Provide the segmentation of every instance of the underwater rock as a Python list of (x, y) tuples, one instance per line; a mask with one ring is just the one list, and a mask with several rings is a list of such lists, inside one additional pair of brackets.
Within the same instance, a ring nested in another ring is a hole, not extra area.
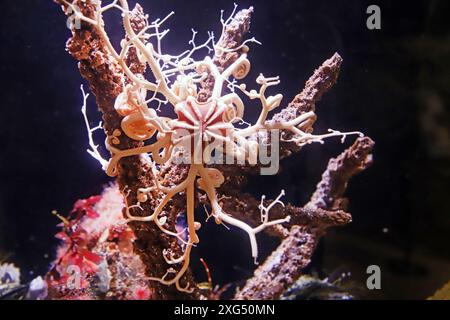
[(28, 291), (26, 296), (27, 300), (43, 300), (47, 298), (48, 293), (48, 289), (46, 281), (40, 276), (31, 281)]
[(296, 281), (294, 285), (289, 288), (280, 298), (282, 300), (351, 300), (355, 297), (346, 289), (342, 288), (335, 282), (331, 283), (326, 279), (322, 280), (312, 276), (307, 275), (303, 275)]
[(5, 285), (16, 285), (20, 284), (20, 271), (16, 266), (15, 268), (14, 264), (5, 263), (0, 265), (0, 284)]
[(47, 285), (45, 281), (39, 276), (31, 281), (29, 284), (21, 284), (20, 275), (20, 271), (14, 264), (8, 263), (0, 264), (0, 300), (41, 300), (46, 299), (47, 295)]

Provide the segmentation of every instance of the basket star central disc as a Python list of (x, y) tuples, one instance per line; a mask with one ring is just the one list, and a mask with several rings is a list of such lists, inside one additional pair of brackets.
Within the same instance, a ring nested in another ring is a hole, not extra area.
[[(172, 137), (172, 141), (175, 146), (181, 147), (188, 152), (191, 156), (195, 155), (194, 159), (197, 159), (197, 156), (201, 156), (204, 150), (213, 143), (216, 145), (221, 145), (228, 141), (234, 127), (228, 119), (227, 114), (227, 105), (219, 100), (209, 100), (203, 103), (198, 101), (193, 97), (188, 97), (185, 101), (179, 103), (174, 107), (178, 118), (172, 122), (173, 133)], [(216, 148), (210, 148), (211, 152)]]

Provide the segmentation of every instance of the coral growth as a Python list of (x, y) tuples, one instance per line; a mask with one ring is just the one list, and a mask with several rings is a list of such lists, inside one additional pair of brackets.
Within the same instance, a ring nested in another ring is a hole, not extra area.
[(132, 245), (135, 238), (133, 231), (127, 226), (122, 215), (123, 199), (117, 187), (113, 185), (105, 189), (101, 196), (96, 196), (83, 200), (78, 200), (68, 218), (59, 217), (64, 221), (59, 225), (63, 230), (56, 235), (61, 241), (53, 267), (46, 277), (49, 287), (49, 298), (56, 299), (151, 299), (151, 290), (147, 285), (147, 281), (144, 273), (145, 269), (139, 256), (133, 253)]
[[(125, 202), (124, 216), (135, 237), (134, 250), (144, 265), (149, 291), (137, 289), (135, 297), (170, 298), (200, 298), (200, 291), (189, 270), (191, 249), (200, 242), (197, 231), (202, 225), (193, 214), (198, 203), (209, 206), (208, 215), (218, 223), (240, 228), (248, 234), (253, 258), (259, 257), (256, 234), (264, 230), (284, 238), (281, 245), (237, 294), (238, 299), (276, 298), (299, 277), (302, 268), (308, 264), (315, 246), (327, 227), (347, 223), (351, 220), (342, 197), (349, 179), (370, 164), (373, 142), (359, 132), (342, 132), (331, 130), (324, 134), (313, 135), (313, 125), (316, 120), (315, 103), (336, 81), (342, 59), (336, 54), (319, 68), (310, 79), (302, 93), (288, 106), (270, 118), (268, 113), (280, 107), (283, 95), (267, 96), (266, 90), (281, 83), (279, 78), (260, 75), (256, 80), (260, 88), (248, 90), (246, 84), (239, 82), (248, 74), (250, 67), (248, 44), (258, 42), (254, 39), (244, 40), (244, 35), (248, 33), (252, 8), (232, 13), (228, 19), (221, 18), (222, 33), (218, 41), (211, 32), (206, 42), (197, 46), (195, 31), (191, 42), (192, 48), (178, 55), (170, 55), (163, 52), (161, 42), (167, 31), (160, 30), (171, 15), (150, 23), (139, 4), (131, 11), (126, 0), (116, 0), (103, 5), (101, 1), (57, 0), (65, 12), (81, 23), (72, 25), (73, 36), (67, 44), (68, 50), (80, 63), (80, 72), (88, 80), (103, 116), (107, 150), (112, 154), (109, 160), (103, 159), (91, 134), (102, 126), (90, 128), (86, 112), (87, 96), (84, 92), (83, 110), (89, 134), (90, 154), (99, 161), (108, 175), (116, 177)], [(341, 137), (343, 141), (349, 135), (360, 136), (351, 148), (331, 162), (310, 202), (302, 208), (285, 205), (280, 200), (284, 191), (274, 201), (258, 200), (238, 192), (246, 176), (259, 169), (262, 173), (277, 174), (263, 167), (278, 156), (285, 157), (308, 144), (332, 137)], [(91, 200), (80, 202), (76, 211), (83, 210), (83, 217), (67, 223), (63, 236), (67, 250), (62, 256), (88, 273), (95, 270), (101, 262), (101, 253), (86, 250), (97, 246), (84, 239), (85, 222), (103, 218), (92, 211)], [(104, 13), (112, 8), (122, 13), (125, 36), (118, 51), (112, 44), (105, 29)], [(259, 101), (261, 112), (255, 124), (244, 122), (245, 104), (243, 99)], [(180, 231), (176, 229), (176, 220), (180, 214), (186, 214), (187, 228)], [(173, 110), (177, 117), (171, 118), (162, 115), (161, 108)], [(195, 60), (201, 49), (205, 49), (214, 55)], [(151, 71), (152, 80), (144, 77), (147, 68)], [(57, 271), (64, 278), (64, 271)]]

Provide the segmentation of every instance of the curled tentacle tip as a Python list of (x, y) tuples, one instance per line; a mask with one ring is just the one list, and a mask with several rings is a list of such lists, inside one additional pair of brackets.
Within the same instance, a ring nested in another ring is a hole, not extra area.
[(162, 217), (159, 219), (159, 223), (162, 225), (164, 225), (167, 221), (167, 217)]

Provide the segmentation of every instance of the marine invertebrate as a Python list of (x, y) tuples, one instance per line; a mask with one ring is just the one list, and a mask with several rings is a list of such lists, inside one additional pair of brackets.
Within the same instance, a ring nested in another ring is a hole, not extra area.
[[(95, 219), (99, 217), (98, 213), (92, 207), (100, 200), (100, 196), (94, 196), (87, 199), (78, 200), (75, 204), (70, 216), (66, 218), (58, 215), (63, 222), (59, 225), (63, 230), (56, 234), (56, 238), (62, 240), (63, 244), (58, 253), (57, 261), (55, 264), (55, 268), (58, 273), (58, 283), (65, 284), (75, 268), (81, 273), (94, 274), (97, 270), (102, 259), (99, 255), (92, 252), (89, 248), (92, 246), (89, 234), (82, 224), (85, 219)], [(87, 287), (87, 282), (84, 278), (80, 278), (80, 287)]]
[(132, 244), (135, 238), (134, 233), (126, 223), (121, 211), (123, 206), (123, 198), (117, 186), (114, 184), (106, 187), (102, 194), (85, 199), (77, 200), (72, 211), (66, 218), (58, 215), (63, 222), (61, 226), (62, 230), (55, 235), (62, 240), (58, 248), (56, 257), (45, 279), (49, 287), (48, 299), (144, 299), (152, 297), (152, 289), (146, 286), (147, 282), (142, 262), (138, 255), (133, 252)]
[[(164, 285), (174, 284), (179, 291), (190, 292), (196, 287), (190, 286), (188, 270), (191, 250), (199, 241), (196, 230), (201, 227), (194, 214), (196, 200), (208, 205), (210, 209), (209, 217), (213, 217), (215, 221), (240, 228), (248, 234), (254, 259), (258, 256), (256, 234), (268, 228), (273, 229), (292, 220), (289, 215), (284, 214), (273, 220), (269, 218), (284, 192), (274, 201), (261, 201), (257, 207), (258, 218), (251, 225), (225, 209), (226, 201), (222, 201), (218, 191), (235, 179), (229, 174), (236, 163), (247, 168), (259, 168), (268, 154), (265, 149), (275, 146), (280, 134), (281, 152), (287, 152), (313, 142), (323, 142), (325, 138), (340, 136), (344, 139), (349, 134), (363, 136), (360, 132), (342, 132), (331, 130), (327, 134), (315, 135), (311, 131), (315, 120), (314, 103), (325, 89), (313, 90), (300, 108), (294, 104), (269, 120), (269, 112), (279, 107), (283, 98), (281, 94), (266, 96), (266, 90), (280, 83), (279, 78), (260, 75), (256, 80), (260, 90), (247, 90), (247, 85), (237, 83), (248, 74), (250, 67), (248, 43), (257, 41), (253, 39), (243, 41), (243, 35), (248, 30), (249, 18), (252, 8), (232, 14), (227, 20), (221, 18), (223, 28), (221, 38), (216, 42), (212, 33), (208, 34), (208, 40), (199, 46), (195, 42), (195, 31), (191, 40), (192, 48), (178, 55), (163, 54), (161, 41), (168, 32), (159, 30), (170, 15), (149, 23), (140, 6), (131, 11), (126, 0), (116, 0), (104, 5), (99, 1), (60, 0), (66, 12), (72, 12), (81, 22), (81, 29), (73, 28), (74, 38), (68, 43), (69, 51), (82, 62), (81, 71), (89, 80), (105, 117), (106, 145), (111, 154), (109, 161), (102, 158), (92, 138), (92, 132), (98, 128), (90, 128), (86, 115), (91, 153), (102, 165), (108, 175), (117, 177), (125, 195), (125, 214), (139, 237), (157, 231), (172, 238), (159, 254), (155, 252), (160, 247), (151, 248), (152, 260), (147, 262), (149, 275), (160, 270), (150, 270), (150, 265), (160, 265), (161, 260), (172, 266), (180, 265), (179, 269), (169, 268), (164, 275), (148, 276)], [(121, 12), (126, 35), (119, 51), (114, 48), (105, 30), (104, 13), (114, 8)], [(256, 123), (245, 126), (243, 120), (245, 105), (241, 96), (260, 101), (261, 110)], [(185, 211), (189, 227), (180, 233), (173, 228), (176, 217)], [(199, 60), (193, 59), (201, 48), (214, 52), (213, 58), (207, 56)], [(337, 69), (331, 67), (330, 78), (315, 85), (331, 86)], [(176, 114), (175, 119), (162, 115), (161, 108), (168, 108)], [(153, 80), (144, 78), (146, 68), (150, 69)], [(150, 221), (154, 227), (142, 227)], [(331, 63), (339, 61), (340, 57), (335, 56)], [(88, 95), (84, 96), (84, 112)], [(184, 277), (185, 285), (180, 284)], [(183, 236), (187, 232), (187, 241)], [(180, 195), (185, 196), (180, 202)]]

